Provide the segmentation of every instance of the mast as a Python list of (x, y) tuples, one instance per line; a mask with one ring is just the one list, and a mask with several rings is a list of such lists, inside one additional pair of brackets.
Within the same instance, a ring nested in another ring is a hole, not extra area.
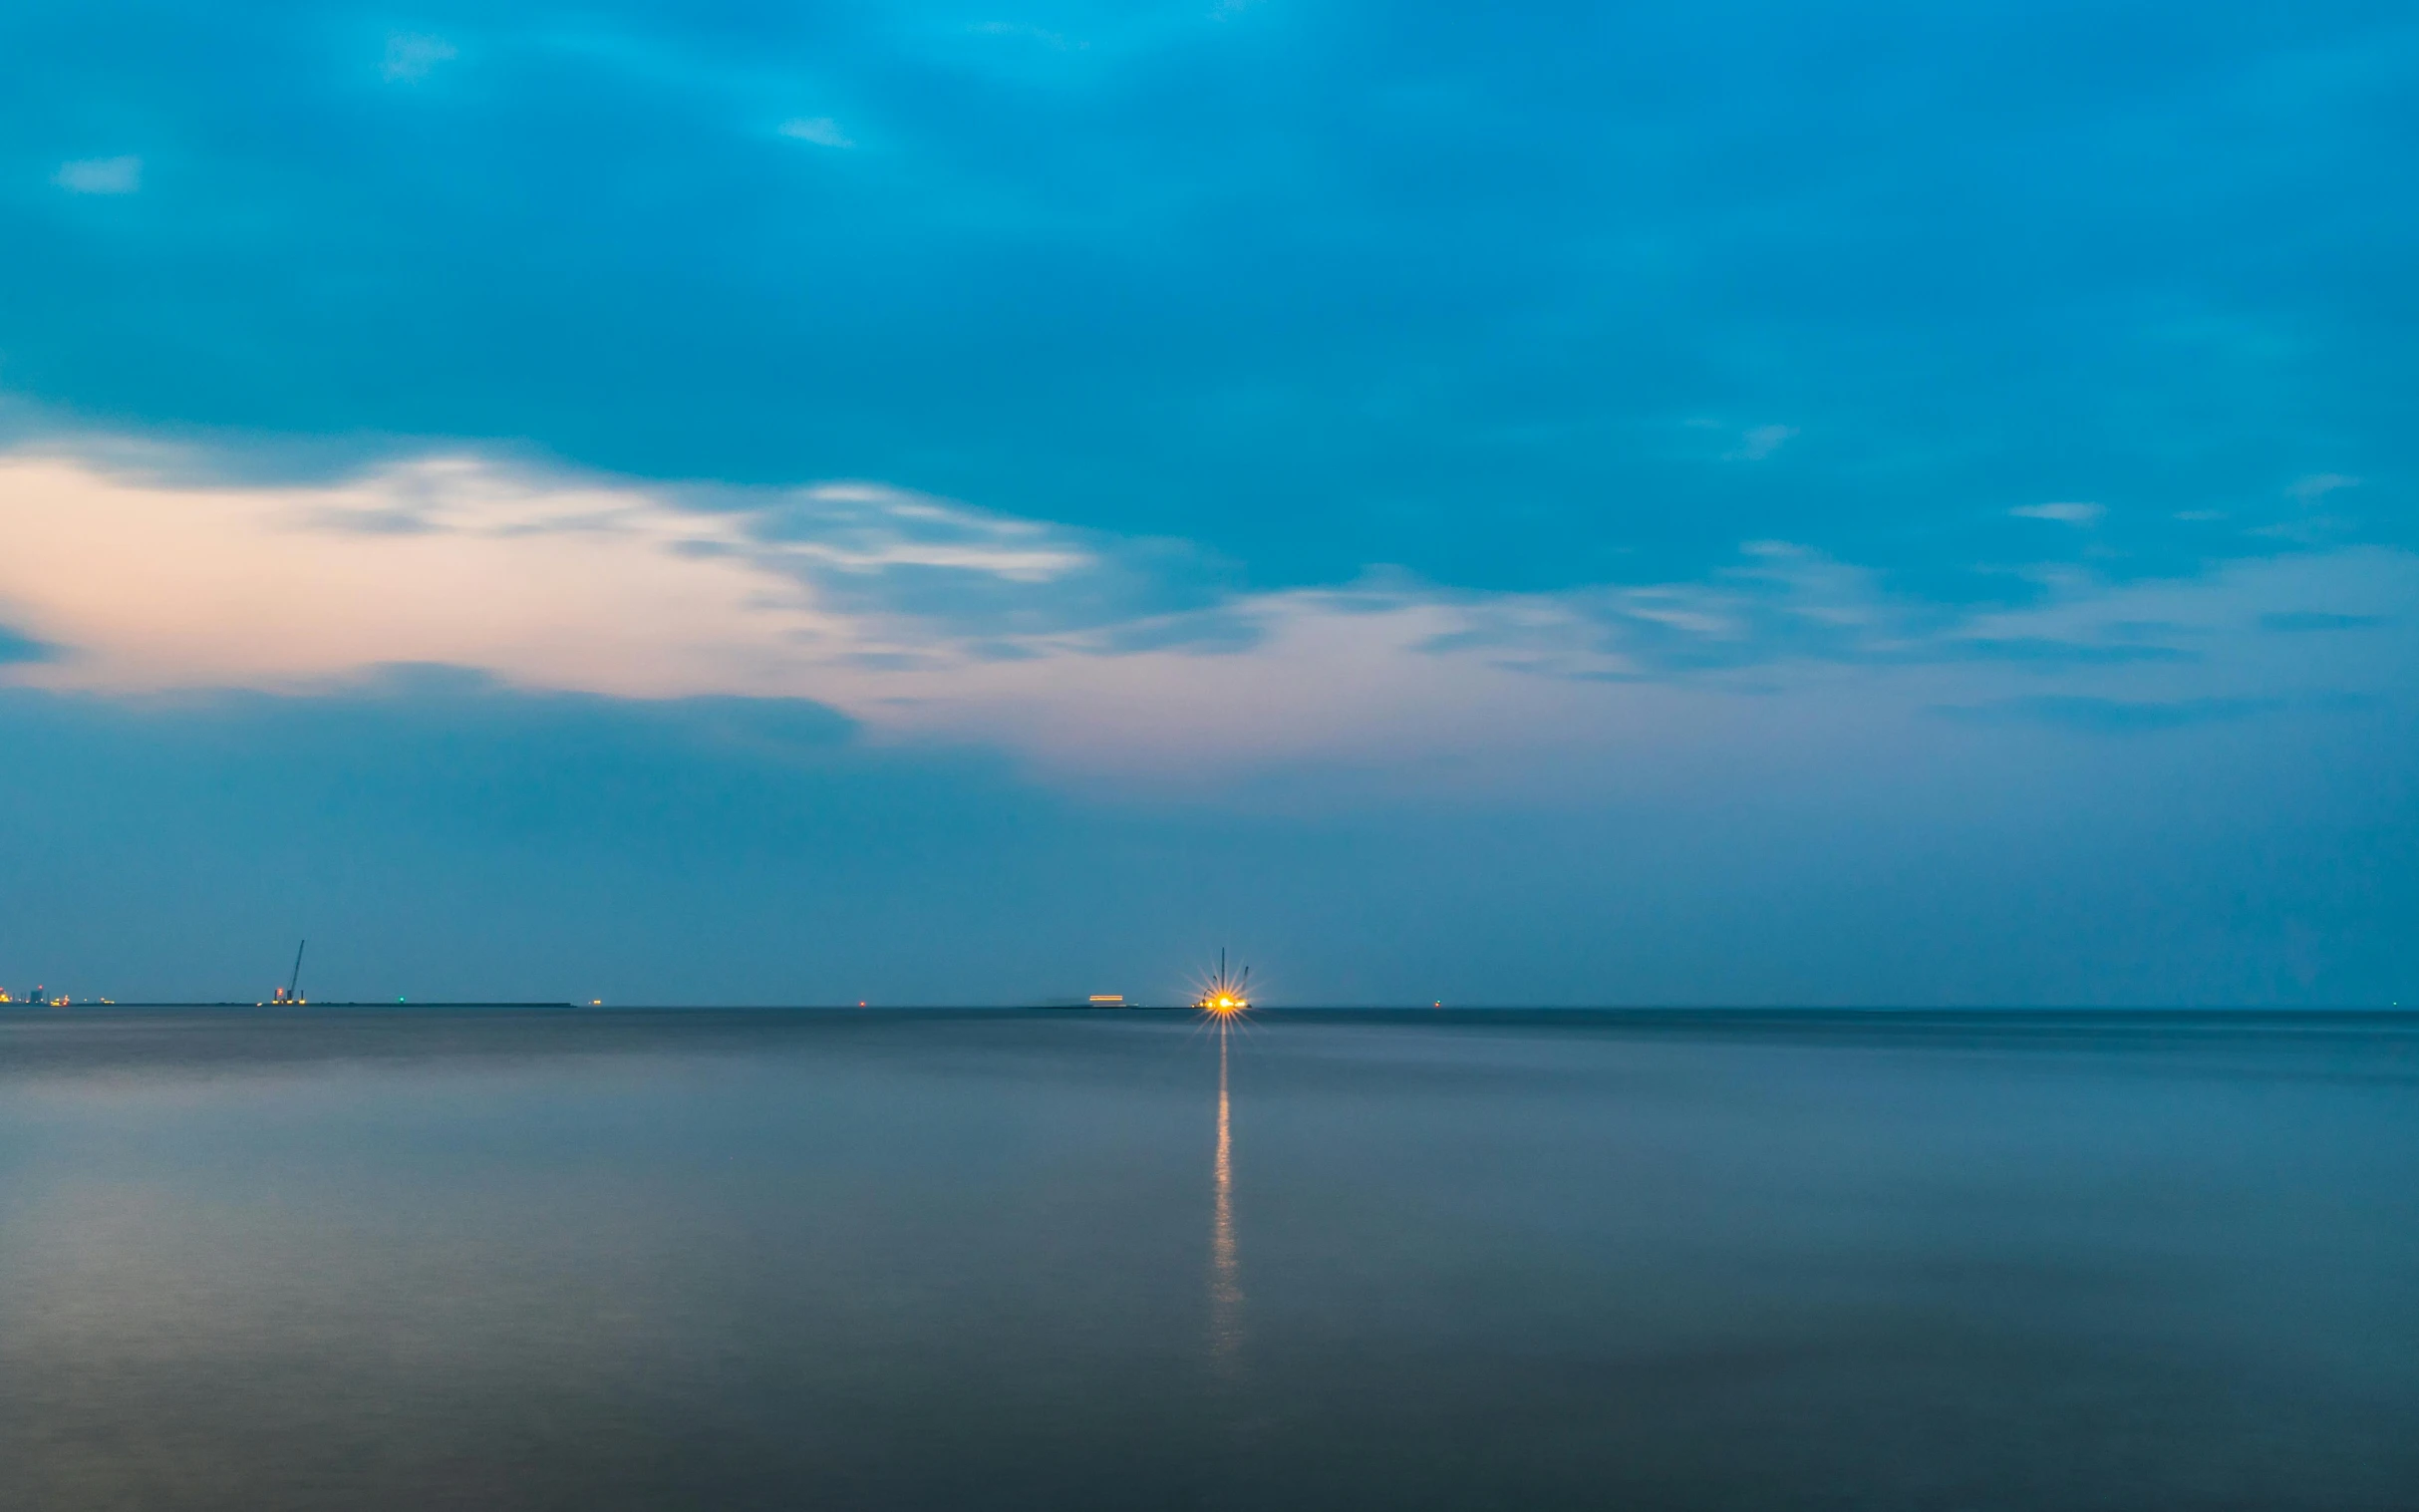
[(297, 993), (300, 967), (302, 962), (304, 950), (307, 946), (307, 937), (299, 942), (290, 982), (285, 996), (288, 1002), (298, 1001)]

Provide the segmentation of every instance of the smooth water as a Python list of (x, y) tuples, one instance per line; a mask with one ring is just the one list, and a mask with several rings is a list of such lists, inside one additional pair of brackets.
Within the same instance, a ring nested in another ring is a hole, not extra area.
[(2419, 1021), (2383, 1017), (1267, 1015), (1229, 1037), (1173, 1014), (84, 1012), (0, 1016), (0, 1505), (12, 1508), (2407, 1508), (2419, 1504)]

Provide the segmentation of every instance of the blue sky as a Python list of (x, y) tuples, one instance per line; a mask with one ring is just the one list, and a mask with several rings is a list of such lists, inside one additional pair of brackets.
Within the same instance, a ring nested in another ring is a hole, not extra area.
[(1444, 7), (1216, 1), (1182, 6), (23, 7), (0, 30), (0, 711), (8, 849), (0, 972), (115, 994), (253, 991), (284, 938), (312, 933), (327, 992), (904, 1002), (1173, 989), (1202, 951), (1237, 944), (1291, 1001), (2372, 1002), (2408, 995), (2414, 906), (2414, 480), (2419, 21), (2399, 5)]

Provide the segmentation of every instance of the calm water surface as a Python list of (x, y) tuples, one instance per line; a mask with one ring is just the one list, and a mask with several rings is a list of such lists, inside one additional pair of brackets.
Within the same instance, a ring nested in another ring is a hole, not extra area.
[(0, 1016), (0, 1505), (12, 1508), (2407, 1508), (2419, 1505), (2419, 1022), (2407, 1019), (1266, 1015), (1231, 1037), (1164, 1015), (727, 1013), (104, 1013)]

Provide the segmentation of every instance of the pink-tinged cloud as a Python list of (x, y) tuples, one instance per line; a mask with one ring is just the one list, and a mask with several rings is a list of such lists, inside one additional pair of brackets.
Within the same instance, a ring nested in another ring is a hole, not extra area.
[[(2069, 567), (2043, 572), (2035, 608), (1963, 617), (1892, 599), (1872, 573), (1785, 542), (1747, 542), (1734, 566), (1698, 582), (1520, 595), (1451, 593), (1378, 575), (1355, 586), (1187, 602), (1120, 567), (1117, 542), (863, 481), (737, 495), (551, 473), (466, 454), (424, 456), (327, 485), (213, 484), (107, 469), (79, 454), (0, 454), (0, 624), (55, 650), (47, 659), (0, 667), (11, 682), (112, 694), (229, 688), (305, 691), (344, 684), (389, 663), (441, 663), (481, 670), (512, 686), (649, 699), (715, 694), (815, 699), (855, 716), (876, 738), (995, 742), (1055, 769), (1141, 777), (1336, 763), (1373, 770), (1451, 769), (1482, 783), (1545, 761), (1566, 767), (1717, 744), (1753, 724), (1760, 738), (2059, 698), (2226, 710), (2408, 693), (2414, 646), (2397, 607), (2419, 601), (2419, 557), (2383, 548), (2283, 557), (2193, 580), (2114, 586)], [(2262, 632), (2263, 617), (2320, 614), (2381, 627), (2328, 645)]]

